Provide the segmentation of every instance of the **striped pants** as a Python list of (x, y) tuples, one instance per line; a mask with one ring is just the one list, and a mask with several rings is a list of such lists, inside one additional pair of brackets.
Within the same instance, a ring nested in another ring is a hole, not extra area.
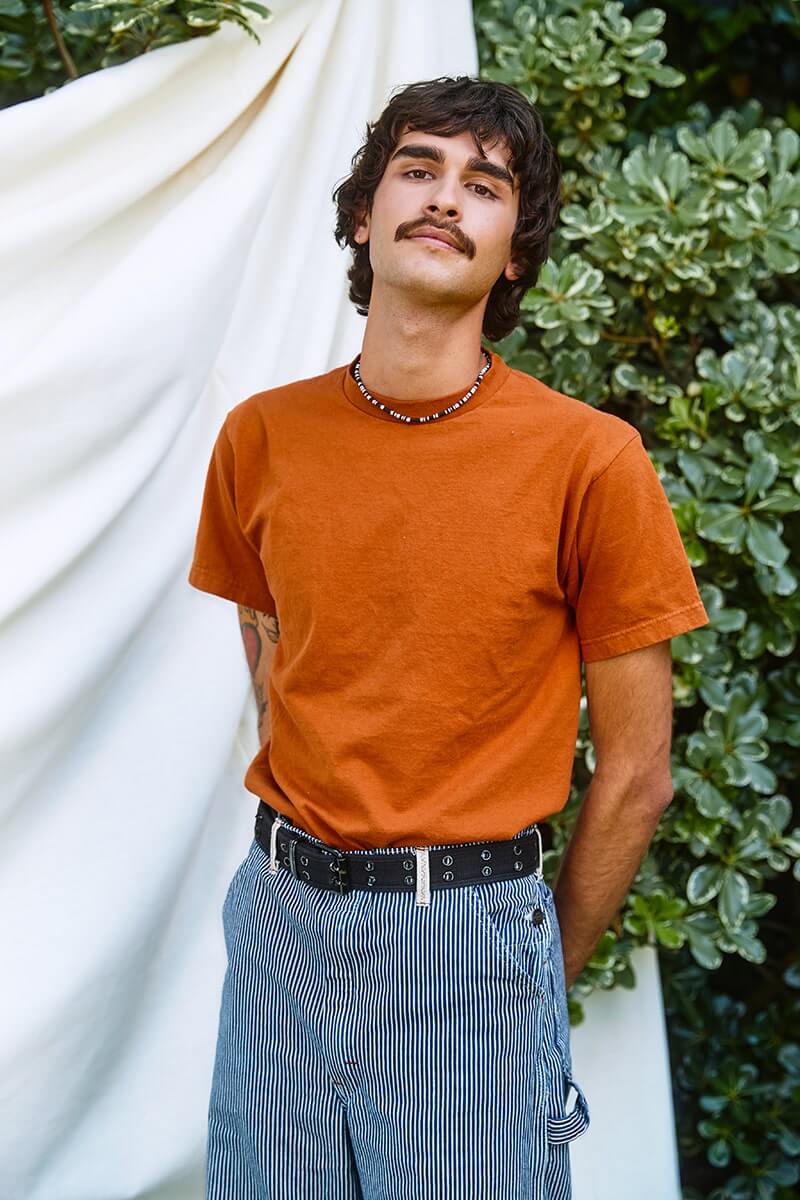
[[(321, 891), (283, 868), (269, 872), (269, 856), (255, 839), (230, 884), (222, 914), (228, 956), (209, 1109), (206, 1200), (571, 1200), (569, 1142), (589, 1126), (589, 1107), (572, 1071), (560, 931), (551, 888), (535, 875), (431, 891), (430, 906), (417, 906), (414, 892)], [(408, 853), (411, 847), (357, 851), (367, 855)], [(285, 827), (322, 846), (319, 840), (287, 823)]]

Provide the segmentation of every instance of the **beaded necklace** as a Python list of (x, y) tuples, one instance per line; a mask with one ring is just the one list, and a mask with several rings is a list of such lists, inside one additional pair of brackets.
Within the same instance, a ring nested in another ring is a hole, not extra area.
[(377, 400), (372, 396), (363, 384), (361, 380), (359, 367), (360, 363), (360, 355), (356, 358), (352, 371), (353, 377), (363, 395), (374, 405), (394, 418), (405, 423), (417, 424), (428, 423), (448, 414), (457, 409), (469, 400), (476, 392), (484, 376), (492, 364), (491, 355), (484, 349), (483, 354), (486, 360), (485, 364), (480, 370), (473, 385), (461, 399), (448, 406), (444, 409), (426, 416), (411, 416), (400, 413)]

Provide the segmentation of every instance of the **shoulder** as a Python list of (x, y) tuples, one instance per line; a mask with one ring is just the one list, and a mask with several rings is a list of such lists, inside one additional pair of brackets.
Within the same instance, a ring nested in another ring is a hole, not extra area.
[(252, 393), (229, 410), (225, 419), (225, 427), (233, 443), (243, 439), (249, 442), (261, 431), (266, 435), (272, 422), (286, 414), (301, 415), (303, 410), (315, 404), (321, 396), (335, 388), (343, 368), (341, 364), (330, 371), (280, 384)]
[(508, 386), (529, 404), (541, 428), (546, 429), (564, 455), (588, 482), (605, 470), (625, 447), (632, 443), (642, 444), (640, 433), (633, 424), (611, 413), (593, 406), (575, 396), (558, 391), (532, 375), (512, 368), (509, 375)]

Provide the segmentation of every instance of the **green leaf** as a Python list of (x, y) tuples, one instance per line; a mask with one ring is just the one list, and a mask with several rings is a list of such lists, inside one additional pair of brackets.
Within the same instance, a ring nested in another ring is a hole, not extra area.
[(663, 27), (666, 19), (666, 13), (662, 10), (655, 8), (650, 8), (640, 12), (633, 18), (631, 31), (633, 40), (645, 40), (656, 37)]
[(200, 6), (194, 9), (190, 10), (186, 13), (187, 23), (193, 27), (210, 27), (219, 24), (221, 17), (219, 10), (212, 6)]
[(684, 932), (674, 926), (661, 923), (656, 928), (656, 936), (658, 943), (669, 949), (677, 950), (683, 945), (686, 940), (686, 936)]
[(776, 489), (763, 499), (755, 502), (752, 506), (753, 511), (763, 512), (786, 513), (800, 511), (800, 493)]
[(771, 486), (777, 477), (779, 470), (779, 462), (776, 455), (764, 453), (752, 461), (748, 468), (745, 478), (748, 504), (758, 494), (766, 492)]
[(776, 160), (778, 174), (785, 174), (795, 164), (800, 154), (800, 137), (794, 129), (784, 127), (773, 137), (773, 150)]
[(643, 383), (643, 377), (636, 367), (628, 363), (618, 363), (614, 370), (614, 379), (619, 388), (623, 390), (637, 391), (641, 390)]
[(723, 883), (724, 877), (723, 867), (718, 863), (700, 865), (693, 870), (687, 882), (686, 893), (690, 902), (695, 905), (705, 905), (718, 894)]
[(709, 971), (718, 969), (723, 960), (723, 956), (711, 937), (687, 921), (686, 930), (690, 951), (700, 966)]
[(717, 121), (708, 131), (708, 142), (717, 162), (723, 165), (732, 154), (738, 144), (738, 137), (735, 127), (728, 121)]
[(720, 544), (735, 544), (740, 537), (743, 517), (741, 508), (728, 504), (701, 505), (698, 511), (696, 526), (698, 533), (703, 537)]
[(765, 893), (761, 893), (750, 898), (746, 909), (747, 917), (756, 918), (763, 916), (773, 908), (777, 902), (777, 897), (771, 894)]
[(784, 544), (776, 530), (763, 521), (750, 516), (747, 520), (747, 530), (745, 540), (748, 550), (757, 561), (769, 566), (780, 567), (785, 563), (789, 555), (788, 547)]
[(688, 790), (695, 800), (699, 812), (705, 817), (712, 819), (718, 819), (726, 816), (730, 808), (729, 802), (714, 784), (708, 779), (699, 778), (688, 784)]
[(763, 243), (762, 251), (765, 264), (768, 270), (778, 275), (786, 275), (795, 273), (800, 267), (800, 256), (787, 245), (772, 237)]
[(734, 869), (726, 869), (724, 873), (724, 877), (719, 895), (719, 912), (721, 920), (729, 932), (738, 928), (741, 924), (745, 916), (745, 908), (749, 899), (750, 892), (747, 878)]
[(721, 1139), (717, 1139), (708, 1146), (707, 1155), (708, 1160), (711, 1165), (719, 1168), (726, 1167), (730, 1161), (731, 1154), (730, 1149), (727, 1143)]
[(736, 948), (740, 956), (749, 962), (757, 964), (763, 963), (766, 958), (766, 946), (757, 938), (740, 930), (732, 929), (727, 932), (727, 936)]

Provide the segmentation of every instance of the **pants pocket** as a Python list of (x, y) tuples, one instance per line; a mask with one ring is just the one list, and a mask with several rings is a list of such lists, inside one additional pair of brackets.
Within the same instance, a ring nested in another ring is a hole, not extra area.
[(221, 910), (223, 929), (228, 955), (232, 954), (236, 938), (236, 931), (241, 922), (238, 901), (245, 881), (245, 877), (256, 852), (260, 847), (254, 837), (247, 854), (236, 869), (230, 882)]
[(521, 878), (471, 886), (470, 890), (476, 914), (482, 929), (498, 957), (506, 962), (514, 973), (528, 984), (537, 994), (541, 993), (553, 940), (555, 912), (547, 897), (548, 885), (530, 874)]

